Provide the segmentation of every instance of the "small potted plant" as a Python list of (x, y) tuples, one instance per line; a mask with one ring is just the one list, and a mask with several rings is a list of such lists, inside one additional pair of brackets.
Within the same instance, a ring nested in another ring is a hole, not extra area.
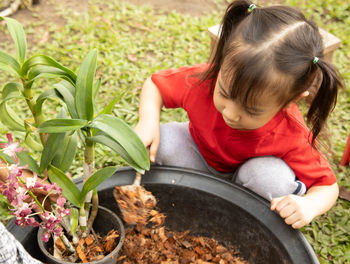
[[(52, 233), (54, 239), (55, 257), (58, 257), (57, 263), (62, 263), (62, 254), (67, 256), (66, 261), (91, 261), (96, 259), (82, 259), (84, 254), (79, 255), (86, 237), (96, 236), (92, 227), (97, 214), (99, 214), (97, 187), (116, 172), (116, 167), (105, 167), (95, 172), (95, 144), (99, 143), (108, 147), (117, 153), (138, 172), (142, 173), (150, 167), (148, 154), (143, 144), (134, 131), (125, 122), (110, 114), (117, 99), (111, 102), (100, 112), (96, 111), (95, 99), (101, 84), (100, 80), (95, 80), (95, 73), (97, 65), (97, 51), (93, 50), (86, 56), (76, 74), (52, 58), (44, 55), (36, 55), (26, 58), (27, 45), (23, 27), (14, 19), (0, 17), (0, 20), (5, 20), (16, 47), (16, 57), (0, 51), (0, 69), (8, 72), (16, 77), (18, 81), (6, 83), (3, 87), (0, 105), (0, 122), (11, 131), (24, 138), (20, 141), (25, 143), (25, 148), (19, 147), (19, 141), (13, 140), (12, 135), (8, 134), (8, 143), (1, 144), (2, 150), (1, 158), (9, 171), (6, 183), (1, 185), (2, 193), (7, 196), (16, 219), (16, 224), (24, 226), (29, 225), (43, 227), (40, 238), (47, 242)], [(84, 160), (83, 169), (84, 185), (80, 190), (67, 175), (75, 156), (79, 143), (84, 149)], [(62, 107), (55, 117), (48, 119), (43, 109), (44, 103), (48, 98), (56, 98), (62, 102)], [(37, 91), (33, 92), (35, 82), (40, 79), (53, 79), (59, 80), (52, 89), (46, 90), (36, 97)], [(24, 101), (28, 109), (19, 115), (11, 107), (11, 102), (18, 103), (18, 99)], [(45, 209), (49, 198), (55, 198), (49, 210)], [(28, 170), (34, 174), (25, 178), (21, 176)], [(33, 215), (38, 215), (43, 219), (40, 223)], [(44, 199), (39, 199), (39, 194), (44, 194)], [(50, 256), (48, 260), (51, 264), (54, 258)], [(109, 234), (116, 239), (116, 234)]]

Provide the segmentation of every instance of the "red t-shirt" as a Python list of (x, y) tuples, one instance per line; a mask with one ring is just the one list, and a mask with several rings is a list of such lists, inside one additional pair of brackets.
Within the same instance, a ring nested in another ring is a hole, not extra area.
[(336, 182), (336, 178), (327, 160), (316, 150), (310, 144), (308, 138), (310, 132), (305, 124), (301, 113), (296, 105), (280, 111), (265, 125), (255, 130), (237, 130), (227, 126), (220, 113), (216, 110), (208, 81), (198, 85), (198, 78), (191, 75), (207, 70), (208, 64), (201, 64), (190, 67), (185, 67), (160, 71), (151, 76), (152, 81), (158, 88), (162, 96), (166, 108), (184, 108), (188, 115), (190, 132), (201, 153), (209, 165), (220, 172), (234, 172), (238, 166), (253, 157), (272, 155), (282, 159), (292, 168), (298, 179), (302, 181), (308, 188), (314, 185), (330, 185)]

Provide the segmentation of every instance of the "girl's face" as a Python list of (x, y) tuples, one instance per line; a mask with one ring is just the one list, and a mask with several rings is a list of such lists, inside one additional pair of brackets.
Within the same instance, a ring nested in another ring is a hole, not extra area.
[(233, 100), (229, 97), (229, 88), (225, 84), (224, 80), (221, 78), (221, 74), (219, 73), (216, 83), (213, 98), (216, 109), (221, 113), (226, 124), (230, 127), (239, 130), (253, 130), (261, 127), (268, 123), (281, 108), (274, 98), (261, 96), (258, 105), (254, 105), (254, 107), (244, 107), (239, 101)]

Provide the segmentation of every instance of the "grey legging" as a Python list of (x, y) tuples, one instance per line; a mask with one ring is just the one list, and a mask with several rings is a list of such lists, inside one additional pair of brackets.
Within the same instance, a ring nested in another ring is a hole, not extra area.
[(250, 159), (241, 165), (237, 171), (233, 173), (222, 173), (217, 171), (207, 164), (200, 152), (189, 131), (188, 127), (188, 123), (180, 123), (174, 122), (161, 125), (160, 132), (160, 143), (156, 159), (156, 164), (195, 169), (206, 172), (213, 175), (230, 180), (247, 188), (270, 201), (272, 198), (282, 196), (289, 194), (303, 195), (306, 191), (305, 185), (301, 182), (297, 180), (293, 171), (282, 159), (272, 156), (268, 156), (258, 157)]

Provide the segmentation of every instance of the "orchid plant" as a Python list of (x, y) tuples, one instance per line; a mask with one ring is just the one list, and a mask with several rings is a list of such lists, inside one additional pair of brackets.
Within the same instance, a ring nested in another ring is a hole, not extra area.
[[(101, 84), (101, 80), (95, 80), (95, 75), (97, 64), (97, 51), (93, 50), (86, 56), (76, 73), (61, 64), (52, 58), (45, 55), (36, 55), (26, 58), (27, 47), (26, 38), (22, 25), (14, 19), (0, 17), (0, 21), (4, 20), (16, 47), (16, 56), (0, 51), (0, 69), (12, 74), (18, 81), (6, 83), (3, 88), (0, 104), (0, 122), (11, 131), (17, 131), (16, 134), (23, 136), (22, 141), (26, 145), (25, 150), (19, 147), (19, 143), (13, 141), (12, 136), (8, 134), (9, 143), (0, 145), (3, 149), (1, 157), (5, 162), (9, 171), (7, 184), (1, 186), (1, 190), (8, 198), (12, 206), (13, 213), (17, 218), (16, 223), (22, 225), (39, 225), (49, 229), (42, 239), (47, 240), (50, 233), (62, 236), (62, 227), (76, 239), (78, 234), (85, 234), (90, 231), (92, 224), (97, 213), (98, 203), (97, 187), (105, 180), (116, 172), (117, 167), (105, 167), (95, 172), (95, 147), (97, 143), (107, 146), (118, 154), (131, 166), (141, 173), (149, 169), (150, 165), (147, 150), (135, 132), (122, 120), (110, 114), (117, 99), (112, 100), (102, 111), (97, 112), (95, 99)], [(83, 170), (84, 184), (81, 191), (66, 174), (75, 158), (79, 140), (84, 149), (84, 159)], [(44, 204), (39, 201), (33, 192), (32, 188), (44, 190), (57, 196), (57, 201), (50, 212), (45, 210)], [(48, 120), (43, 109), (44, 103), (48, 98), (55, 98), (62, 102), (62, 107), (56, 118)], [(39, 96), (34, 96), (35, 82), (40, 79), (51, 79), (58, 80), (51, 89), (43, 91)], [(17, 103), (17, 99), (24, 101), (28, 108), (29, 116), (23, 118), (14, 111), (10, 103)], [(38, 210), (44, 220), (41, 224), (30, 218), (32, 209)], [(28, 169), (34, 173), (32, 179), (24, 181), (21, 177), (22, 169)], [(32, 153), (39, 153), (41, 161), (37, 162), (33, 157)], [(64, 221), (68, 216), (70, 221)]]
[[(16, 154), (24, 150), (19, 145), (20, 142), (14, 142), (11, 134), (7, 133), (8, 143), (0, 143), (0, 147), (5, 155), (13, 158), (13, 163), (7, 166), (8, 174), (6, 184), (0, 182), (0, 189), (3, 195), (6, 196), (11, 206), (12, 213), (15, 217), (15, 224), (25, 227), (26, 225), (31, 226), (39, 226), (47, 230), (44, 234), (42, 239), (47, 242), (52, 232), (57, 237), (61, 237), (62, 240), (66, 240), (62, 233), (62, 229), (60, 225), (64, 217), (70, 215), (70, 209), (65, 208), (66, 199), (62, 195), (62, 189), (55, 183), (49, 183), (44, 180), (38, 180), (36, 172), (33, 177), (29, 177), (24, 180), (21, 178), (23, 171), (27, 166), (22, 166), (19, 164), (19, 160)], [(45, 210), (44, 206), (46, 199), (51, 195), (56, 195), (57, 199), (56, 203), (52, 205), (52, 211)], [(46, 195), (42, 202), (40, 202), (34, 192), (34, 191), (42, 190)], [(34, 216), (38, 214), (43, 221), (40, 224)]]

